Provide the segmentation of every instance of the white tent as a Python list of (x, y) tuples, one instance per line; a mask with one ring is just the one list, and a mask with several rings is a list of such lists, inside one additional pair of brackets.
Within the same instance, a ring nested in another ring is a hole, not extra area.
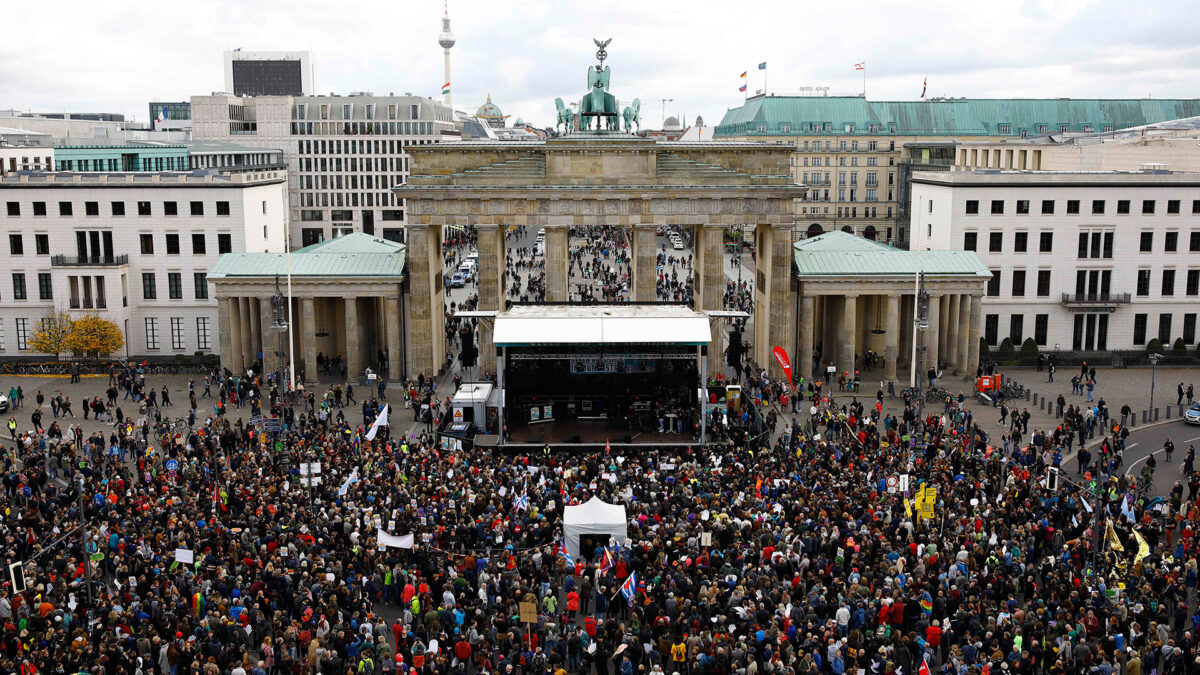
[(593, 496), (589, 501), (581, 505), (567, 506), (564, 511), (564, 527), (565, 545), (571, 556), (577, 558), (580, 554), (580, 535), (607, 535), (622, 543), (628, 541), (626, 511), (624, 506), (609, 504)]

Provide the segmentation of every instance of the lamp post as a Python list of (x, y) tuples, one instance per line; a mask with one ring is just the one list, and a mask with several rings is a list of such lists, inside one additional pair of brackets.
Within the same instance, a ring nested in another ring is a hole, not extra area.
[(1148, 355), (1151, 365), (1151, 378), (1150, 399), (1149, 406), (1150, 412), (1149, 414), (1154, 415), (1155, 376), (1157, 363), (1164, 355), (1156, 353), (1152, 353)]
[(925, 331), (929, 324), (927, 314), (929, 296), (925, 288), (924, 277), (923, 273), (918, 271), (917, 275), (916, 290), (914, 297), (913, 348), (911, 363), (910, 386), (917, 387), (918, 373), (923, 366), (923, 356), (926, 349), (925, 344), (918, 345), (918, 339), (919, 333)]

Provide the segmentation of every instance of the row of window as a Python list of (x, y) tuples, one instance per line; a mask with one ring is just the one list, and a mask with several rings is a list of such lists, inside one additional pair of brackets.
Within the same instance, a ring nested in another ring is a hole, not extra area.
[[(1050, 296), (1051, 276), (1051, 270), (1044, 269), (1036, 271), (1036, 297), (1046, 297)], [(1027, 279), (1027, 270), (1012, 270), (1011, 287), (1012, 297), (1024, 297)], [(994, 297), (999, 296), (1002, 284), (1002, 270), (991, 270), (992, 276), (987, 285), (987, 296)]]
[(298, 155), (326, 155), (352, 155), (375, 154), (393, 156), (406, 162), (408, 157), (404, 155), (404, 141), (390, 140), (365, 140), (349, 139), (345, 140), (332, 139), (328, 140), (298, 140)]
[[(1081, 231), (1078, 236), (1077, 258), (1082, 259), (1109, 259), (1113, 258), (1114, 234), (1112, 230)], [(1163, 252), (1170, 253), (1179, 251), (1179, 232), (1170, 231), (1163, 233)], [(1146, 230), (1139, 234), (1139, 252), (1154, 252), (1155, 231)], [(1004, 232), (988, 232), (988, 252), (1003, 252)], [(1028, 252), (1028, 232), (1014, 232), (1013, 243), (1013, 252), (1018, 253)], [(1053, 232), (1039, 232), (1039, 252), (1052, 252), (1053, 240)], [(964, 250), (977, 251), (979, 233), (972, 231), (964, 232), (963, 246)], [(1189, 232), (1188, 252), (1200, 252), (1200, 230)]]
[[(109, 207), (109, 216), (126, 216), (126, 203), (122, 201), (111, 201)], [(74, 216), (74, 201), (58, 201), (58, 215), (67, 217)], [(190, 216), (205, 216), (205, 202), (201, 201), (188, 201)], [(96, 201), (84, 201), (84, 212), (85, 216), (100, 216), (100, 203)], [(178, 202), (165, 200), (162, 204), (162, 215), (171, 216), (178, 216)], [(136, 201), (138, 216), (153, 216), (152, 204), (148, 201)], [(32, 216), (47, 216), (47, 202), (35, 200), (32, 204)], [(11, 217), (21, 216), (21, 203), (16, 201), (8, 201), (6, 205), (7, 215)], [(230, 203), (226, 201), (217, 201), (215, 207), (217, 216), (230, 216)]]
[[(385, 135), (426, 136), (433, 135), (436, 130), (433, 122), (291, 122), (291, 132), (292, 136), (365, 135)], [(431, 144), (433, 140), (423, 139), (408, 140), (407, 145), (418, 145)], [(244, 131), (257, 131), (257, 126), (253, 123), (244, 123)], [(235, 128), (236, 123), (231, 122), (231, 129)]]
[[(1112, 270), (1077, 270), (1075, 293), (1079, 295), (1089, 295), (1106, 296), (1110, 294)], [(1175, 269), (1165, 269), (1160, 271), (1160, 282), (1159, 289), (1162, 297), (1174, 297), (1176, 290), (1176, 281), (1177, 277)], [(1027, 271), (1022, 269), (1011, 270), (1011, 297), (1022, 297), (1026, 296)], [(1184, 292), (1187, 297), (1200, 296), (1200, 269), (1187, 269)], [(1149, 269), (1142, 269), (1137, 272), (1136, 295), (1140, 297), (1149, 297), (1152, 286), (1151, 277), (1153, 271)], [(1036, 283), (1036, 297), (1050, 297), (1051, 270), (1037, 270)], [(987, 295), (991, 297), (1000, 297), (1003, 283), (1003, 270), (993, 269), (992, 274), (987, 286)]]
[[(206, 234), (202, 232), (193, 232), (190, 237), (191, 241), (191, 255), (207, 255), (207, 243)], [(180, 235), (176, 233), (165, 233), (164, 237), (165, 243), (165, 254), (170, 255), (181, 255)], [(139, 237), (140, 251), (142, 255), (153, 255), (155, 251), (154, 237), (153, 233), (140, 233)], [(232, 238), (230, 233), (217, 233), (218, 253), (223, 255), (232, 252)]]
[[(1054, 233), (1050, 231), (1038, 232), (1038, 250), (1045, 253), (1052, 252)], [(988, 252), (1001, 252), (1003, 248), (1004, 232), (988, 232)], [(1029, 232), (1015, 232), (1014, 237), (1014, 252), (1021, 253), (1028, 251)], [(964, 233), (963, 249), (969, 251), (978, 251), (978, 232), (969, 231)]]
[[(1176, 269), (1162, 269), (1160, 275), (1160, 283), (1159, 287), (1161, 295), (1165, 297), (1175, 296), (1176, 278)], [(1136, 295), (1140, 297), (1149, 296), (1152, 285), (1151, 279), (1152, 271), (1148, 269), (1140, 269), (1137, 274), (1136, 287)], [(1185, 280), (1185, 296), (1191, 296), (1200, 295), (1200, 270), (1194, 269), (1188, 269)]]
[[(1108, 348), (1107, 341), (1109, 314), (1074, 314), (1071, 349), (1104, 350)], [(1178, 336), (1189, 346), (1196, 343), (1197, 313), (1187, 313), (1183, 315), (1182, 333), (1177, 336), (1173, 333), (1173, 313), (1159, 313), (1156, 339), (1165, 345), (1171, 345)], [(1140, 347), (1147, 343), (1149, 315), (1145, 313), (1136, 313), (1133, 318), (1132, 345)], [(1009, 318), (1008, 339), (1018, 348), (1024, 340), (1025, 314), (1012, 314)], [(999, 330), (1000, 314), (987, 314), (984, 318), (984, 337), (987, 343), (994, 347), (1000, 342)], [(1034, 332), (1032, 337), (1038, 346), (1047, 346), (1048, 314), (1035, 314), (1034, 319)]]
[[(1081, 214), (1081, 200), (1066, 200), (1066, 215), (1077, 215)], [(990, 214), (1001, 215), (1005, 213), (1006, 200), (990, 200)], [(1106, 200), (1092, 200), (1090, 214), (1095, 215), (1102, 215), (1106, 213)], [(980, 200), (965, 200), (965, 211), (966, 215), (978, 215), (980, 211)], [(1141, 201), (1141, 214), (1151, 215), (1156, 213), (1156, 200), (1150, 199)], [(1040, 214), (1053, 215), (1056, 209), (1056, 200), (1041, 200)], [(1181, 214), (1181, 199), (1167, 200), (1166, 214)], [(1016, 200), (1015, 207), (1017, 215), (1026, 215), (1030, 213), (1030, 200)], [(1117, 215), (1131, 214), (1131, 200), (1117, 200)], [(1191, 213), (1200, 215), (1200, 199), (1192, 200)]]
[[(169, 317), (171, 350), (176, 351), (188, 350), (185, 332), (185, 320), (181, 317)], [(195, 331), (196, 350), (211, 350), (211, 317), (196, 317), (195, 321), (196, 333)], [(159, 319), (155, 317), (144, 317), (146, 344), (147, 350), (159, 350), (161, 338), (159, 327)]]
[[(153, 272), (142, 272), (142, 278), (143, 300), (157, 300), (157, 275)], [(168, 299), (183, 299), (183, 289), (182, 272), (168, 272)], [(193, 282), (194, 299), (203, 300), (209, 299), (206, 272), (193, 272)]]

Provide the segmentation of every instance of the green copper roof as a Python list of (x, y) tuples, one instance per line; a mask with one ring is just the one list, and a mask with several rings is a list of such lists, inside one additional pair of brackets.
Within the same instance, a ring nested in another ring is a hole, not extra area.
[[(403, 277), (406, 254), (406, 245), (360, 233), (351, 234), (327, 240), (292, 252), (290, 268), (293, 277), (336, 277), (341, 278), (364, 277)], [(284, 276), (288, 274), (288, 256), (283, 253), (230, 253), (222, 256), (208, 274), (208, 280), (214, 280), (247, 277), (265, 277)]]
[[(794, 242), (794, 258), (797, 274), (801, 277), (844, 276), (912, 276), (916, 272), (917, 252), (900, 249), (840, 231), (836, 231)], [(990, 278), (992, 274), (973, 251), (920, 251), (920, 269), (930, 275), (957, 275)]]
[[(713, 134), (715, 138), (751, 136), (842, 135), (935, 135), (983, 136), (1060, 133), (1065, 124), (1070, 131), (1083, 132), (1085, 126), (1096, 132), (1155, 123), (1200, 115), (1200, 99), (936, 99), (912, 101), (870, 101), (860, 97), (791, 97), (771, 96), (749, 99), (743, 106), (729, 109)], [(1006, 133), (1000, 126), (1008, 125)]]

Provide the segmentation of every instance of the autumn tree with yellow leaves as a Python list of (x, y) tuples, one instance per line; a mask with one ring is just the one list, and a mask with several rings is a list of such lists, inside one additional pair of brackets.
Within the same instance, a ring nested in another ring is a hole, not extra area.
[(88, 314), (73, 322), (73, 329), (70, 333), (67, 344), (71, 351), (83, 353), (90, 356), (107, 356), (117, 351), (124, 346), (124, 337), (120, 328), (114, 323), (94, 314)]
[(44, 354), (53, 354), (56, 361), (59, 360), (60, 354), (66, 351), (71, 351), (69, 344), (75, 323), (66, 312), (52, 311), (42, 318), (39, 328), (30, 339), (29, 345), (33, 351)]

